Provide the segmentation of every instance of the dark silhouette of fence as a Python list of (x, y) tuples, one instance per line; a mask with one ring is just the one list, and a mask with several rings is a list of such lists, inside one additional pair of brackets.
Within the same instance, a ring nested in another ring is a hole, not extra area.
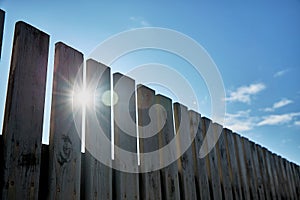
[[(139, 140), (140, 152), (148, 152), (162, 147), (169, 143), (175, 133), (180, 134), (177, 144), (177, 152), (183, 151), (181, 147), (181, 136), (188, 137), (193, 133), (197, 134), (191, 145), (177, 161), (159, 170), (151, 170), (147, 173), (128, 173), (112, 169), (96, 159), (90, 152), (81, 153), (81, 141), (76, 129), (72, 114), (72, 108), (66, 100), (65, 91), (72, 88), (75, 77), (83, 61), (83, 54), (61, 42), (55, 44), (54, 73), (51, 113), (50, 142), (49, 146), (41, 143), (49, 43), (49, 35), (23, 22), (16, 22), (15, 30), (3, 127), (3, 134), (0, 138), (0, 170), (1, 180), (0, 189), (2, 199), (185, 199), (300, 199), (300, 167), (275, 154), (247, 139), (219, 125), (178, 103), (172, 104), (172, 100), (143, 85), (137, 87), (134, 80), (119, 73), (114, 73), (111, 80), (110, 68), (93, 60), (86, 61), (86, 76), (87, 82), (92, 79), (95, 74), (102, 74), (97, 87), (107, 90), (118, 81), (123, 81), (116, 90), (120, 102), (132, 95), (129, 107), (132, 119), (127, 119), (122, 110), (127, 109), (121, 102), (114, 105), (114, 116), (135, 121), (141, 125), (147, 124), (149, 108), (155, 104), (160, 104), (166, 111), (167, 120), (162, 129), (154, 136), (150, 138), (143, 138)], [(128, 136), (114, 123), (115, 144), (122, 148), (133, 152), (137, 152), (137, 142), (136, 138)], [(199, 151), (206, 134), (213, 134), (217, 131), (223, 131), (216, 145), (206, 157), (199, 158)], [(111, 110), (109, 106), (102, 104), (99, 108), (97, 116), (106, 135), (110, 138), (111, 132)], [(4, 12), (0, 10), (0, 41), (2, 41)], [(94, 139), (89, 137), (89, 116), (86, 116), (86, 142)], [(105, 164), (116, 162), (121, 154), (116, 150), (114, 160), (107, 159)], [(162, 114), (158, 109), (155, 123), (159, 126)], [(212, 133), (208, 133), (208, 125), (213, 126)], [(137, 132), (136, 127), (131, 127), (133, 132)], [(136, 159), (132, 161), (138, 167)], [(146, 134), (139, 130), (139, 135)], [(111, 152), (110, 147), (105, 150)], [(141, 163), (145, 160), (141, 156)], [(137, 111), (138, 121), (135, 117)], [(164, 159), (163, 155), (158, 159)]]

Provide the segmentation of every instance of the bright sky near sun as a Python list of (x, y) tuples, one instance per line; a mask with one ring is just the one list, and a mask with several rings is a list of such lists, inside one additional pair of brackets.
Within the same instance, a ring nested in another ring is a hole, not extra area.
[[(34, 1), (0, 0), (0, 8), (6, 11), (6, 16), (2, 54), (0, 65), (0, 122), (2, 126), (14, 26), (15, 22), (22, 20), (44, 31), (50, 35), (50, 47), (43, 142), (47, 143), (48, 139), (52, 81), (54, 44), (60, 40), (87, 55), (100, 43), (109, 37), (120, 32), (135, 28), (148, 27), (160, 27), (176, 30), (192, 38), (204, 47), (216, 64), (223, 79), (226, 92), (226, 126), (287, 159), (300, 164), (300, 36), (300, 1), (295, 0), (283, 1), (257, 1), (222, 3), (201, 3), (194, 1), (121, 1), (114, 3), (107, 1), (75, 1)], [(185, 77), (198, 92), (196, 96), (200, 99), (199, 106), (199, 112), (204, 115), (210, 117), (210, 97), (204, 82), (195, 77), (188, 63), (172, 54), (159, 51), (146, 50), (132, 53), (121, 58), (113, 64), (112, 70), (124, 72), (135, 66), (147, 63), (161, 63), (171, 66)], [(157, 87), (158, 91), (172, 97), (172, 91)]]

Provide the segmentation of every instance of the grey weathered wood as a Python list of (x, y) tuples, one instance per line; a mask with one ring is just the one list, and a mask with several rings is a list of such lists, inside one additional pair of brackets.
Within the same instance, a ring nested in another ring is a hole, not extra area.
[(300, 173), (297, 172), (300, 172), (296, 169), (299, 169), (299, 166), (293, 163), (291, 163), (292, 173), (292, 177), (294, 178), (295, 186), (296, 197), (299, 197), (300, 195)]
[[(158, 133), (159, 137), (159, 147), (160, 149), (169, 143), (174, 137), (173, 111), (172, 108), (172, 100), (164, 96), (160, 95), (156, 95), (156, 104), (160, 105), (164, 108), (166, 112), (161, 111), (163, 110), (158, 110), (157, 113), (157, 122), (159, 123), (164, 123), (163, 127), (161, 131)], [(177, 162), (173, 162), (173, 163), (165, 167), (160, 170), (161, 176), (162, 191), (162, 195), (163, 199), (171, 200), (172, 199), (176, 200), (180, 199), (180, 191), (179, 184), (178, 169)], [(161, 161), (165, 159), (171, 155), (166, 155), (162, 153), (160, 153), (160, 157)], [(162, 121), (163, 116), (167, 118), (165, 122)], [(169, 152), (175, 155), (176, 155), (177, 152)], [(161, 124), (158, 124), (159, 128)]]
[(287, 160), (282, 158), (281, 161), (282, 170), (283, 170), (286, 176), (287, 184), (288, 184), (289, 196), (291, 199), (295, 199), (296, 198), (296, 194), (294, 178), (291, 175), (292, 170), (290, 166), (290, 164)]
[(226, 143), (226, 147), (227, 155), (229, 156), (228, 160), (228, 167), (229, 169), (232, 186), (233, 193), (234, 197), (234, 199), (242, 199), (241, 180), (239, 173), (239, 168), (237, 158), (237, 154), (235, 150), (235, 144), (232, 131), (228, 129), (225, 128), (224, 131), (224, 135)]
[(191, 133), (196, 133), (196, 135), (195, 139), (192, 144), (194, 149), (193, 152), (193, 157), (195, 164), (195, 172), (196, 182), (198, 185), (196, 184), (196, 188), (198, 195), (198, 199), (205, 199), (209, 200), (210, 198), (210, 194), (208, 177), (207, 162), (208, 157), (200, 158), (199, 155), (200, 149), (204, 139), (202, 129), (202, 124), (201, 115), (196, 112), (192, 111), (189, 111), (190, 123), (190, 129)]
[(279, 176), (278, 171), (277, 163), (275, 159), (275, 154), (271, 152), (269, 152), (270, 154), (270, 158), (274, 180), (275, 190), (279, 199), (283, 198), (282, 197), (283, 192), (283, 188), (281, 187), (283, 187), (280, 183), (281, 180)]
[(269, 182), (268, 182), (271, 192), (271, 199), (277, 199), (277, 196), (276, 191), (274, 178), (275, 178), (273, 174), (274, 173), (273, 170), (271, 163), (273, 163), (270, 161), (272, 161), (270, 157), (270, 152), (265, 148), (262, 149), (263, 153), (263, 154), (265, 158), (267, 169), (268, 176), (269, 178)]
[(48, 54), (49, 44), (49, 36), (43, 32), (23, 22), (17, 22), (15, 28), (13, 47), (6, 103), (3, 128), (4, 146), (4, 158), (5, 162), (4, 171), (4, 183), (2, 199), (38, 199), (38, 192), (41, 157), (41, 148), (44, 105)]
[[(130, 152), (137, 153), (136, 124), (135, 126), (136, 121), (135, 82), (134, 80), (119, 73), (115, 73), (113, 76), (114, 93), (115, 91), (118, 97), (118, 102), (114, 106), (114, 135), (115, 145), (122, 149)], [(113, 185), (115, 188), (113, 189), (114, 193), (114, 199), (139, 199), (139, 178), (138, 174), (134, 173), (130, 173), (114, 170), (114, 177), (115, 179)], [(129, 161), (131, 166), (127, 166), (123, 159), (128, 159), (130, 158), (124, 158), (119, 151), (115, 147), (115, 155), (113, 165), (122, 165), (127, 168), (134, 167), (132, 170), (137, 171), (138, 169), (138, 162), (137, 157), (132, 157)], [(126, 126), (127, 130), (124, 130), (125, 127), (119, 127), (116, 123), (116, 118), (122, 120)], [(130, 114), (129, 118), (127, 118), (126, 112)], [(134, 135), (128, 135), (130, 134), (125, 132), (128, 131)]]
[[(102, 98), (107, 97), (110, 101), (110, 97), (107, 92), (111, 90), (110, 77), (110, 68), (96, 61), (90, 59), (86, 61), (86, 84), (87, 90), (93, 93), (94, 97), (94, 102), (91, 102), (91, 105), (86, 108), (86, 114), (85, 118), (86, 122), (85, 133), (85, 150), (84, 177), (82, 177), (84, 180), (84, 199), (112, 199), (112, 184), (111, 151), (111, 146), (109, 142), (104, 142), (104, 136), (109, 141), (111, 140), (111, 106)], [(100, 128), (96, 127), (95, 124), (99, 124)], [(97, 116), (92, 116), (94, 111)], [(101, 133), (103, 137), (99, 137)]]
[(245, 162), (244, 147), (243, 149), (242, 139), (238, 134), (234, 133), (233, 135), (234, 137), (235, 149), (237, 153), (237, 157), (239, 168), (239, 172), (241, 179), (241, 186), (243, 197), (242, 199), (247, 199), (247, 200), (251, 199), (250, 197), (250, 193), (249, 186), (247, 178), (247, 167)]
[[(214, 147), (209, 153), (207, 156), (208, 156), (209, 160), (209, 167), (210, 165), (209, 174), (209, 178), (211, 182), (211, 189), (213, 196), (212, 198), (215, 199), (222, 199), (222, 195), (220, 178), (219, 173), (219, 163), (216, 151), (216, 147)], [(203, 124), (203, 129), (205, 133), (205, 135), (210, 134), (214, 134), (211, 120), (207, 118), (203, 117), (202, 116)], [(206, 144), (205, 143), (202, 145), (206, 145), (206, 147), (204, 148), (208, 149)], [(211, 125), (211, 128), (208, 127)], [(213, 138), (215, 137), (210, 137)]]
[(0, 9), (0, 58), (1, 60), (2, 46), (3, 37), (4, 27), (5, 13), (4, 11)]
[(256, 179), (254, 179), (254, 183), (255, 182), (257, 187), (256, 190), (258, 193), (258, 198), (261, 199), (266, 199), (265, 195), (264, 188), (263, 180), (261, 170), (259, 163), (257, 148), (257, 146), (254, 142), (250, 141), (249, 142), (250, 146), (250, 150), (252, 157), (252, 163), (254, 170), (255, 176), (256, 174)]
[(257, 188), (256, 181), (255, 181), (257, 178), (254, 170), (254, 166), (252, 158), (252, 155), (250, 149), (250, 144), (249, 140), (243, 137), (242, 138), (243, 147), (244, 151), (244, 155), (246, 164), (247, 177), (249, 185), (251, 199), (258, 199)]
[(288, 179), (288, 178), (285, 168), (283, 164), (283, 160), (282, 157), (278, 156), (276, 156), (276, 158), (278, 165), (278, 170), (280, 174), (281, 184), (281, 185), (283, 189), (283, 196), (286, 198), (290, 198), (292, 194), (291, 185), (290, 187), (291, 182)]
[(193, 135), (190, 130), (190, 124), (188, 112), (187, 107), (184, 106), (178, 103), (174, 103), (174, 113), (175, 129), (177, 136), (177, 142), (178, 156), (181, 155), (178, 161), (178, 166), (180, 178), (181, 191), (181, 199), (196, 199), (197, 197), (195, 184), (194, 171), (194, 165), (192, 151), (192, 140), (191, 135)]
[(219, 165), (219, 172), (221, 180), (222, 187), (223, 189), (223, 193), (224, 199), (233, 199), (232, 186), (232, 184), (230, 178), (230, 173), (229, 160), (228, 155), (226, 149), (226, 144), (223, 127), (220, 125), (216, 123), (214, 123), (213, 126), (214, 127), (215, 139), (216, 139), (217, 132), (221, 132), (218, 141), (216, 145), (216, 152), (218, 157)]
[(269, 185), (270, 179), (267, 170), (267, 166), (264, 154), (263, 155), (263, 150), (261, 146), (257, 145), (256, 146), (259, 166), (261, 174), (261, 176), (263, 183), (265, 198), (265, 199), (270, 200), (271, 198), (271, 192), (270, 183)]
[[(80, 199), (80, 183), (81, 161), (81, 141), (80, 137), (81, 133), (81, 125), (76, 127), (75, 122), (75, 118), (73, 118), (72, 101), (72, 93), (75, 82), (75, 78), (78, 72), (80, 77), (82, 77), (82, 70), (79, 69), (83, 62), (83, 54), (72, 48), (60, 42), (55, 44), (54, 76), (53, 80), (52, 101), (51, 115), (50, 136), (49, 146), (50, 144), (49, 163), (49, 199), (64, 199), (68, 197), (71, 199)], [(81, 118), (81, 107), (78, 111), (79, 118)], [(81, 124), (81, 120), (79, 120), (79, 124)]]
[[(157, 157), (151, 157), (152, 160), (145, 160), (143, 153), (147, 153), (152, 152), (159, 149), (159, 139), (156, 128), (157, 128), (157, 118), (151, 119), (150, 116), (149, 110), (155, 103), (155, 91), (143, 85), (139, 85), (137, 91), (138, 118), (138, 123), (140, 127), (139, 130), (139, 134), (140, 154), (141, 152), (140, 159), (142, 172), (140, 175), (140, 198), (143, 199), (152, 200), (150, 199), (157, 200), (162, 199), (161, 187), (160, 176), (160, 171), (156, 170), (152, 164), (161, 162), (160, 161), (159, 153)], [(151, 122), (154, 126), (148, 126)], [(151, 133), (154, 136), (149, 137)], [(146, 170), (146, 173), (142, 173)]]

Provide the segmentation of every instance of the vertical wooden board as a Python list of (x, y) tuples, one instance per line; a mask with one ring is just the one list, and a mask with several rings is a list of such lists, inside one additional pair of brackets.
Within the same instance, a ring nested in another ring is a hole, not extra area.
[[(72, 48), (60, 42), (55, 44), (54, 72), (52, 96), (51, 118), (50, 131), (49, 175), (50, 180), (49, 187), (49, 199), (63, 199), (66, 197), (73, 199), (80, 199), (80, 183), (81, 161), (81, 123), (76, 127), (74, 114), (79, 118), (79, 122), (81, 122), (81, 107), (76, 105), (76, 113), (73, 112), (72, 105), (73, 89), (74, 85), (80, 85), (80, 83), (74, 82), (77, 74), (82, 78), (82, 70), (80, 67), (83, 63), (83, 54)], [(79, 99), (73, 99), (73, 101), (77, 100)]]
[(290, 189), (290, 182), (288, 181), (286, 172), (282, 162), (283, 158), (279, 156), (276, 155), (275, 158), (277, 161), (278, 169), (278, 173), (280, 173), (280, 180), (281, 178), (280, 184), (283, 190), (283, 195), (281, 195), (285, 198), (290, 198), (291, 194), (292, 196), (292, 191)]
[(264, 155), (267, 168), (268, 178), (269, 176), (269, 182), (268, 182), (271, 192), (271, 199), (277, 199), (277, 194), (275, 186), (275, 182), (274, 180), (275, 178), (273, 174), (274, 174), (272, 165), (272, 161), (270, 157), (270, 152), (265, 148), (263, 148), (262, 151), (263, 151), (263, 155)]
[[(119, 73), (113, 74), (113, 79), (114, 91), (118, 97), (118, 102), (114, 106), (114, 135), (115, 145), (122, 149), (130, 152), (137, 153), (136, 125), (136, 117), (135, 84), (134, 80)], [(139, 199), (139, 177), (137, 173), (130, 173), (114, 170), (114, 175), (115, 179), (113, 184), (115, 187), (113, 190), (116, 199)], [(122, 153), (115, 148), (115, 155), (113, 165), (117, 166), (122, 164), (126, 168), (132, 167), (136, 168), (135, 171), (137, 171), (138, 166), (138, 162), (137, 157), (132, 157), (129, 161), (131, 166), (126, 166), (124, 158), (127, 159), (120, 154)], [(122, 120), (124, 126), (128, 126), (126, 127), (119, 127), (115, 121)], [(125, 114), (129, 112), (129, 117)], [(125, 128), (128, 130), (123, 130)]]
[(39, 195), (38, 199), (42, 200), (47, 199), (47, 195), (49, 179), (48, 179), (49, 161), (49, 145), (42, 144), (41, 157), (41, 166), (40, 170), (39, 187)]
[(193, 111), (189, 111), (190, 123), (190, 129), (191, 133), (195, 133), (196, 135), (195, 139), (192, 145), (193, 145), (194, 148), (193, 155), (194, 162), (196, 163), (195, 170), (195, 174), (196, 182), (198, 185), (196, 184), (196, 188), (198, 195), (197, 199), (205, 199), (209, 200), (210, 198), (209, 184), (208, 177), (208, 173), (206, 165), (206, 161), (208, 158), (207, 156), (203, 158), (200, 158), (199, 155), (200, 149), (204, 139), (202, 129), (202, 124), (201, 115)]
[[(174, 137), (174, 129), (173, 116), (172, 101), (171, 99), (161, 95), (156, 95), (155, 103), (161, 105), (165, 109), (165, 113), (161, 110), (157, 110), (157, 119), (158, 127), (163, 127), (159, 133), (158, 132), (159, 138), (159, 149), (160, 149), (169, 144)], [(176, 161), (171, 164), (165, 167), (160, 170), (161, 177), (162, 191), (162, 195), (163, 199), (172, 200), (176, 200), (180, 199), (179, 179), (178, 174), (178, 165)], [(170, 155), (166, 155), (162, 152), (160, 152), (160, 159), (162, 164), (166, 159), (168, 159)], [(177, 152), (169, 152), (174, 154), (170, 157), (175, 157)], [(166, 118), (165, 122), (161, 119)], [(163, 123), (165, 124), (158, 124)]]
[(224, 129), (224, 135), (226, 143), (226, 149), (228, 157), (227, 160), (228, 158), (229, 169), (232, 186), (233, 193), (234, 197), (234, 199), (242, 199), (241, 181), (239, 173), (239, 168), (237, 158), (238, 153), (235, 150), (235, 145), (232, 131), (228, 129)]
[(175, 129), (177, 137), (177, 144), (178, 156), (181, 155), (178, 161), (178, 166), (180, 178), (181, 182), (180, 181), (181, 189), (181, 199), (196, 199), (197, 197), (195, 184), (194, 171), (194, 166), (192, 152), (192, 147), (191, 145), (192, 141), (190, 129), (189, 117), (187, 107), (184, 106), (178, 103), (174, 103), (174, 113)]
[(2, 192), (3, 184), (4, 176), (3, 178), (4, 172), (4, 161), (3, 146), (3, 137), (4, 136), (0, 135), (0, 197), (2, 197)]
[[(143, 154), (151, 152), (158, 150), (159, 144), (159, 136), (156, 129), (157, 127), (157, 120), (155, 110), (150, 113), (150, 109), (154, 109), (155, 99), (155, 91), (143, 85), (139, 85), (137, 91), (138, 118), (139, 130), (140, 157), (140, 165), (142, 172), (140, 175), (140, 199), (144, 199), (151, 200), (151, 199), (156, 200), (162, 199), (161, 187), (160, 176), (160, 172), (154, 168), (151, 164), (160, 162), (159, 153), (157, 157), (152, 157), (151, 156), (152, 160), (145, 160)], [(143, 173), (146, 169), (147, 173)], [(153, 114), (152, 118), (149, 116)]]
[(269, 175), (267, 169), (267, 165), (265, 160), (265, 156), (264, 156), (262, 147), (258, 145), (256, 145), (258, 160), (260, 170), (261, 174), (261, 176), (263, 183), (264, 193), (265, 195), (265, 199), (270, 200), (272, 195), (271, 194), (271, 188), (269, 183), (270, 181)]
[[(213, 195), (213, 199), (222, 199), (222, 195), (220, 178), (219, 173), (219, 165), (216, 151), (216, 147), (214, 147), (208, 154), (210, 170), (209, 171), (209, 178), (211, 181), (211, 190)], [(210, 134), (214, 134), (211, 120), (207, 118), (203, 117), (202, 116), (203, 124), (203, 129), (205, 133), (205, 135)], [(203, 144), (206, 145), (207, 148), (207, 144)], [(208, 127), (211, 126), (210, 128)]]
[(254, 169), (251, 152), (250, 149), (250, 143), (248, 139), (243, 137), (242, 136), (242, 140), (244, 151), (244, 155), (246, 164), (247, 176), (250, 191), (250, 195), (251, 199), (258, 199), (257, 192), (256, 177), (254, 170)]
[(265, 195), (264, 188), (263, 180), (260, 166), (259, 165), (258, 154), (257, 150), (257, 146), (254, 142), (250, 141), (249, 142), (250, 146), (250, 150), (252, 157), (252, 163), (255, 175), (256, 175), (256, 178), (254, 180), (256, 184), (257, 188), (256, 189), (258, 193), (258, 198), (261, 199), (266, 199)]
[(3, 127), (4, 149), (4, 158), (5, 162), (4, 173), (4, 183), (2, 199), (38, 199), (38, 194), (39, 178), (40, 172), (43, 118), (45, 95), (45, 91), (48, 56), (49, 44), (49, 36), (43, 32), (23, 22), (17, 22), (15, 28), (13, 47), (6, 103)]
[(237, 158), (240, 172), (239, 170), (239, 172), (241, 179), (241, 185), (243, 197), (243, 199), (245, 199), (249, 200), (250, 198), (250, 193), (249, 186), (247, 178), (247, 168), (245, 160), (244, 150), (242, 142), (242, 138), (237, 134), (233, 134), (234, 138), (235, 147), (235, 151), (238, 153)]
[(3, 35), (4, 31), (4, 27), (5, 13), (4, 11), (0, 9), (0, 58), (1, 60), (2, 47)]
[(85, 199), (112, 199), (112, 184), (111, 151), (111, 111), (110, 102), (111, 98), (110, 93), (111, 88), (110, 79), (110, 68), (96, 61), (89, 59), (86, 63), (86, 84), (87, 90), (93, 94), (94, 100), (86, 109), (86, 113), (85, 118), (86, 122), (85, 133), (85, 152), (84, 175)]
[(223, 195), (225, 199), (233, 199), (232, 183), (230, 179), (230, 168), (228, 160), (228, 155), (226, 149), (226, 143), (224, 134), (225, 134), (222, 126), (216, 123), (214, 123), (214, 132), (216, 136), (217, 132), (221, 132), (221, 134), (216, 145), (216, 150), (218, 158), (219, 164), (219, 172), (221, 180), (221, 182), (223, 190)]
[(292, 199), (295, 199), (296, 198), (295, 193), (295, 187), (294, 187), (295, 185), (294, 180), (291, 176), (291, 169), (289, 164), (291, 164), (285, 159), (281, 158), (280, 161), (283, 172), (284, 173), (285, 173), (287, 185), (289, 187), (287, 188), (289, 193), (288, 192), (288, 196)]
[(300, 197), (300, 173), (297, 172), (297, 169), (299, 169), (299, 166), (293, 163), (291, 163), (292, 173), (292, 177), (293, 177), (295, 181), (295, 185), (296, 197)]
[(281, 175), (279, 171), (278, 170), (278, 166), (277, 161), (276, 159), (277, 155), (271, 152), (269, 153), (272, 155), (270, 155), (273, 171), (274, 181), (275, 185), (275, 189), (277, 193), (279, 199), (282, 199), (284, 195), (284, 191), (283, 188), (284, 186), (280, 184), (284, 184), (282, 182), (282, 180), (280, 176)]

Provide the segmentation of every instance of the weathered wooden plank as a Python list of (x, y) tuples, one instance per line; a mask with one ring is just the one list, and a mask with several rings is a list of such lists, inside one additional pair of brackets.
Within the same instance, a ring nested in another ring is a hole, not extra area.
[(242, 138), (237, 134), (233, 133), (235, 146), (235, 150), (238, 154), (237, 157), (239, 168), (239, 172), (241, 179), (241, 187), (243, 196), (242, 200), (243, 199), (251, 200), (250, 195), (249, 184), (247, 178), (247, 166), (245, 160), (245, 156), (244, 149), (242, 143)]
[(284, 193), (283, 190), (281, 183), (281, 179), (278, 173), (278, 168), (276, 160), (275, 160), (277, 155), (271, 152), (270, 151), (270, 156), (271, 164), (273, 172), (275, 186), (275, 190), (277, 194), (279, 200), (280, 199), (282, 198)]
[(282, 157), (276, 155), (274, 158), (276, 159), (278, 170), (279, 175), (280, 173), (279, 179), (280, 177), (280, 181), (279, 182), (282, 188), (282, 198), (290, 198), (290, 195), (292, 195), (292, 191), (290, 191), (290, 182), (288, 182), (287, 175), (284, 167), (282, 161)]
[[(208, 156), (209, 160), (209, 167), (210, 165), (209, 174), (209, 178), (211, 182), (211, 186), (213, 197), (210, 198), (217, 199), (222, 199), (222, 195), (220, 178), (219, 173), (219, 165), (216, 151), (216, 147), (214, 147), (209, 153), (207, 156)], [(206, 134), (204, 135), (210, 134), (214, 134), (211, 120), (207, 118), (203, 117), (202, 116), (203, 124), (203, 129)], [(203, 144), (206, 145), (206, 150), (207, 148), (207, 144)], [(211, 126), (210, 128), (208, 127)], [(210, 137), (213, 138), (215, 137)]]
[(0, 135), (0, 197), (2, 197), (2, 192), (3, 184), (4, 176), (3, 178), (4, 172), (4, 161), (3, 146), (4, 146), (3, 143), (3, 135)]
[(193, 152), (193, 157), (195, 165), (195, 171), (196, 187), (197, 195), (198, 193), (197, 199), (205, 199), (209, 200), (210, 198), (209, 182), (208, 179), (206, 160), (208, 159), (208, 157), (200, 158), (199, 155), (200, 149), (204, 139), (202, 129), (202, 124), (201, 115), (196, 112), (192, 111), (189, 111), (190, 123), (190, 129), (191, 133), (195, 133), (196, 135), (195, 140), (194, 140), (192, 145), (194, 149)]
[(246, 165), (247, 177), (249, 185), (250, 193), (251, 200), (252, 199), (258, 199), (257, 191), (257, 187), (255, 179), (256, 180), (257, 178), (254, 169), (252, 157), (251, 153), (250, 148), (249, 140), (246, 138), (242, 137), (242, 141), (244, 150), (244, 154)]
[[(149, 112), (150, 108), (154, 109), (155, 99), (155, 91), (143, 85), (139, 85), (137, 91), (138, 118), (139, 130), (139, 136), (140, 160), (142, 173), (140, 174), (140, 199), (155, 200), (162, 199), (161, 187), (160, 176), (160, 171), (156, 170), (153, 165), (160, 162), (159, 153), (157, 157), (151, 157), (151, 160), (145, 160), (143, 153), (147, 153), (152, 152), (158, 150), (159, 146), (159, 138), (157, 132), (157, 120), (155, 110), (153, 112), (153, 117), (151, 118)], [(148, 171), (145, 173), (142, 172)]]
[(256, 187), (257, 185), (256, 189), (258, 193), (258, 198), (261, 199), (266, 199), (265, 195), (264, 188), (263, 180), (261, 170), (259, 163), (257, 148), (257, 146), (254, 142), (250, 141), (249, 142), (250, 146), (250, 150), (252, 157), (252, 163), (255, 175), (256, 175), (254, 180)]
[(269, 182), (268, 182), (271, 192), (271, 199), (277, 199), (277, 195), (275, 186), (275, 182), (274, 180), (275, 178), (273, 174), (274, 174), (274, 172), (272, 166), (272, 161), (270, 157), (271, 154), (270, 153), (266, 148), (262, 148), (263, 154), (264, 155), (267, 168), (268, 178), (269, 176)]
[(1, 60), (2, 46), (3, 37), (4, 27), (5, 13), (4, 11), (0, 9), (0, 58)]
[(41, 157), (41, 165), (39, 183), (39, 195), (38, 199), (42, 200), (47, 199), (48, 186), (49, 180), (48, 176), (49, 166), (49, 145), (42, 144)]
[[(83, 62), (83, 54), (72, 48), (60, 42), (55, 44), (54, 76), (53, 81), (52, 100), (51, 117), (49, 151), (49, 182), (49, 199), (64, 199), (68, 197), (71, 199), (80, 199), (80, 183), (81, 161), (81, 141), (80, 137), (81, 133), (81, 120), (79, 120), (79, 128), (75, 123), (75, 118), (73, 118), (73, 114), (78, 114), (77, 117), (81, 119), (81, 106), (75, 105), (78, 112), (74, 113), (72, 108), (73, 86), (79, 84), (74, 82), (77, 74), (82, 78), (82, 70), (79, 69)], [(78, 99), (73, 99), (73, 101), (78, 101)], [(76, 93), (79, 91), (73, 91)]]
[[(174, 128), (173, 117), (172, 100), (164, 96), (160, 95), (156, 95), (156, 103), (162, 106), (165, 110), (165, 113), (161, 110), (157, 110), (157, 117), (158, 127), (163, 127), (159, 133), (158, 132), (159, 138), (159, 147), (160, 149), (171, 142), (174, 137)], [(178, 174), (178, 167), (177, 162), (173, 162), (173, 163), (165, 167), (160, 170), (161, 176), (162, 191), (162, 195), (163, 199), (172, 200), (176, 200), (180, 199), (179, 179)], [(160, 151), (160, 158), (162, 163), (167, 159), (168, 159), (170, 155), (166, 155)], [(177, 152), (171, 152), (169, 153), (173, 153), (172, 157), (175, 156)], [(165, 122), (161, 119), (166, 119)], [(158, 123), (164, 123), (163, 124)]]
[[(135, 82), (134, 80), (119, 73), (113, 74), (113, 79), (114, 91), (118, 97), (118, 102), (114, 106), (114, 135), (115, 145), (122, 149), (130, 152), (137, 153), (136, 125), (135, 88)], [(139, 178), (138, 174), (134, 173), (130, 173), (114, 170), (114, 177), (115, 179), (113, 185), (116, 187), (113, 189), (114, 193), (114, 199), (139, 199)], [(138, 162), (137, 157), (133, 157), (129, 160), (130, 164), (128, 167), (123, 158), (128, 159), (122, 156), (120, 151), (115, 148), (115, 155), (113, 165), (120, 165), (122, 164), (124, 168), (134, 167), (133, 171), (138, 171)], [(122, 123), (123, 127), (119, 127), (119, 125), (115, 122)], [(129, 116), (127, 115), (129, 111)]]
[(41, 146), (44, 109), (46, 79), (49, 44), (49, 36), (43, 32), (23, 22), (17, 22), (15, 28), (13, 47), (8, 87), (4, 120), (3, 126), (4, 148), (4, 158), (5, 162), (4, 173), (4, 183), (2, 199), (38, 199), (38, 192), (41, 157)]
[(269, 175), (267, 171), (267, 166), (265, 158), (262, 147), (256, 144), (257, 153), (259, 166), (261, 174), (261, 176), (263, 183), (265, 198), (265, 199), (270, 200), (271, 198), (271, 192), (270, 183), (269, 185), (270, 180)]
[(216, 136), (218, 132), (221, 132), (218, 141), (216, 145), (216, 152), (218, 157), (219, 165), (219, 173), (221, 180), (221, 184), (223, 189), (222, 193), (223, 192), (224, 199), (233, 199), (233, 197), (232, 184), (230, 178), (230, 173), (229, 161), (228, 155), (226, 149), (226, 143), (224, 134), (225, 134), (222, 126), (216, 123), (213, 124), (214, 129), (215, 139), (217, 139)]
[(299, 170), (299, 166), (293, 163), (291, 163), (292, 173), (292, 177), (294, 178), (295, 182), (296, 197), (300, 197), (300, 174), (298, 168)]
[(287, 188), (289, 193), (288, 192), (288, 196), (291, 198), (289, 199), (296, 199), (296, 193), (294, 180), (292, 176), (291, 175), (291, 171), (292, 171), (290, 167), (290, 163), (285, 159), (281, 158), (280, 160), (282, 171), (283, 169), (283, 173), (285, 173), (287, 185), (289, 187)]
[[(110, 68), (96, 61), (89, 59), (86, 63), (86, 84), (87, 90), (93, 94), (94, 100), (86, 109), (86, 114), (85, 118), (86, 122), (85, 133), (85, 147), (84, 180), (84, 192), (85, 190), (84, 199), (112, 199), (112, 179), (111, 156), (111, 142), (104, 142), (104, 137), (107, 137), (107, 141), (110, 141), (111, 137), (111, 121), (110, 92), (111, 88), (110, 79)], [(97, 113), (94, 117), (93, 113)], [(101, 127), (97, 127), (98, 124)]]
[(178, 155), (181, 155), (178, 161), (178, 166), (180, 178), (181, 191), (181, 199), (196, 199), (197, 197), (195, 184), (194, 171), (194, 167), (192, 151), (192, 145), (187, 145), (192, 143), (189, 118), (187, 107), (183, 105), (178, 103), (174, 103), (174, 113), (175, 129), (177, 136), (177, 145)]
[(232, 185), (233, 195), (234, 199), (242, 199), (241, 181), (240, 179), (238, 162), (237, 161), (237, 154), (235, 150), (235, 145), (232, 131), (228, 129), (224, 129), (224, 135), (226, 143), (226, 149), (228, 157), (228, 167), (230, 170), (230, 177)]

